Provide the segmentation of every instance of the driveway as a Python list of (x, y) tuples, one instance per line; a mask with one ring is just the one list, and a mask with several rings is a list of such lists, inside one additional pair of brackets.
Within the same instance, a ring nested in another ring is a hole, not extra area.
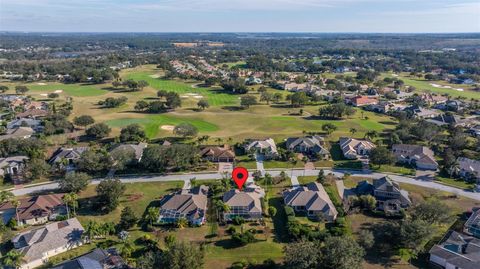
[(256, 164), (257, 170), (260, 171), (262, 176), (266, 175), (265, 174), (265, 171), (263, 163), (264, 160), (264, 156), (260, 154), (255, 153), (257, 154), (255, 154)]

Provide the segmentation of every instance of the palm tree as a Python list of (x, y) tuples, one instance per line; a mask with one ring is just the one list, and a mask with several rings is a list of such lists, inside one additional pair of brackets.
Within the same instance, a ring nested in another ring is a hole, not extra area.
[(158, 208), (154, 207), (150, 207), (149, 209), (148, 207), (147, 214), (145, 216), (145, 220), (150, 222), (150, 226), (151, 224), (153, 227), (153, 222), (158, 220), (159, 216), (159, 212)]
[(86, 226), (85, 230), (84, 235), (87, 239), (88, 243), (91, 243), (94, 238), (99, 234), (100, 230), (100, 228), (97, 222), (93, 221), (89, 221)]
[(65, 204), (67, 213), (67, 218), (70, 219), (70, 215), (69, 204), (71, 202), (71, 198), (70, 194), (65, 194), (62, 199)]
[(179, 218), (176, 222), (176, 226), (181, 229), (182, 229), (188, 226), (188, 220), (186, 218), (182, 217), (183, 218)]
[(16, 215), (17, 225), (19, 225), (18, 207), (20, 206), (21, 202), (18, 200), (14, 200), (12, 201), (11, 202), (11, 203), (15, 208)]
[(3, 258), (3, 263), (8, 266), (16, 268), (20, 268), (21, 264), (25, 261), (24, 258), (24, 254), (18, 251), (13, 249), (14, 250), (10, 250)]

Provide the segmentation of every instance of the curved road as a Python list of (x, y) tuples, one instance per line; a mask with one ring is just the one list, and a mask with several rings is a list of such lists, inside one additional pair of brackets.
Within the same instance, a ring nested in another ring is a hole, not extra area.
[[(191, 174), (183, 174), (159, 176), (146, 176), (124, 177), (117, 177), (124, 183), (147, 182), (170, 181), (185, 181), (194, 178), (197, 180), (209, 180), (222, 178), (222, 173), (205, 173), (201, 174), (193, 173)], [(471, 191), (448, 186), (427, 180), (421, 180), (399, 175), (389, 175), (389, 177), (396, 182), (405, 183), (452, 193), (479, 201), (480, 201), (480, 193), (471, 192)], [(52, 190), (58, 188), (58, 183), (51, 183), (40, 185), (27, 187), (20, 189), (16, 189), (12, 191), (14, 195), (19, 196), (33, 193), (41, 191)], [(344, 173), (348, 173), (352, 176), (358, 176), (368, 178), (379, 178), (384, 176), (387, 174), (380, 173), (340, 170), (334, 170), (324, 169), (326, 174), (331, 173), (337, 176), (342, 177)], [(288, 175), (296, 177), (301, 176), (317, 176), (319, 170), (300, 170), (278, 169), (274, 169), (265, 171), (274, 176), (279, 175), (281, 171), (286, 171)], [(96, 179), (91, 182), (91, 184), (97, 184), (102, 180)]]

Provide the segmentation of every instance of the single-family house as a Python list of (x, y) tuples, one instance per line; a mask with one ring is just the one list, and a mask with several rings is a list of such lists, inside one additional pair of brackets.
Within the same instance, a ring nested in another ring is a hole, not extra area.
[(66, 210), (65, 205), (62, 199), (64, 195), (62, 194), (51, 194), (47, 195), (42, 195), (31, 197), (22, 198), (18, 200), (20, 202), (18, 208), (17, 206), (18, 219), (17, 219), (15, 206), (9, 202), (3, 203), (0, 207), (0, 215), (3, 219), (4, 223), (8, 223), (10, 219), (15, 218), (18, 226), (43, 224), (49, 221), (55, 220), (57, 216), (64, 215), (66, 214)]
[(406, 191), (401, 189), (399, 185), (395, 182), (391, 180), (387, 175), (383, 177), (378, 179), (373, 179), (373, 195), (377, 201), (377, 209), (382, 210), (386, 212), (390, 212), (394, 213), (399, 211), (400, 209), (409, 207), (412, 203), (409, 197), (409, 193)]
[(441, 114), (437, 116), (430, 119), (427, 119), (427, 123), (428, 122), (435, 124), (439, 126), (449, 125), (458, 126), (466, 126), (470, 124), (471, 119), (467, 118), (463, 118), (458, 115), (452, 114), (450, 111), (449, 113)]
[(43, 128), (41, 121), (31, 118), (17, 118), (8, 123), (7, 124), (7, 129), (15, 129), (21, 127), (29, 127), (33, 129), (35, 131), (41, 131)]
[(448, 98), (441, 95), (434, 94), (428, 93), (424, 93), (421, 95), (421, 99), (425, 101), (426, 104), (430, 106), (432, 105), (443, 104), (447, 102), (448, 100)]
[(217, 146), (207, 146), (203, 148), (200, 152), (200, 157), (203, 159), (207, 161), (214, 162), (234, 162), (235, 158), (235, 152), (231, 149), (230, 149), (229, 145), (224, 145), (223, 147)]
[(338, 213), (336, 209), (322, 185), (316, 182), (312, 182), (304, 186), (290, 189), (284, 192), (283, 195), (285, 205), (292, 207), (296, 213), (305, 214), (308, 218), (330, 221), (334, 221), (336, 218)]
[(55, 164), (68, 170), (68, 169), (72, 169), (75, 167), (75, 163), (88, 148), (89, 147), (76, 147), (72, 148), (59, 148), (54, 152), (49, 160), (49, 164), (53, 165)]
[(44, 117), (48, 116), (48, 112), (47, 110), (39, 109), (28, 109), (28, 110), (16, 114), (16, 117), (19, 118), (31, 118), (35, 119)]
[(463, 157), (459, 157), (457, 160), (458, 166), (458, 173), (462, 178), (470, 180), (475, 180), (480, 183), (480, 161), (467, 158)]
[(13, 157), (0, 158), (0, 176), (10, 175), (11, 176), (16, 176), (20, 175), (25, 167), (25, 163), (29, 158), (26, 156), (11, 156)]
[(246, 220), (251, 221), (258, 220), (262, 218), (262, 206), (261, 200), (265, 195), (264, 190), (260, 187), (252, 183), (247, 183), (245, 187), (241, 191), (237, 189), (232, 189), (226, 192), (223, 197), (223, 201), (230, 209), (222, 214), (225, 221), (231, 221), (235, 217), (241, 217)]
[(370, 105), (374, 105), (378, 103), (379, 102), (377, 97), (373, 96), (365, 96), (359, 95), (352, 98), (345, 99), (345, 102), (356, 107), (358, 107)]
[(429, 261), (434, 265), (447, 269), (475, 269), (480, 268), (480, 239), (454, 231), (449, 231), (445, 237), (437, 244), (432, 247), (429, 252), (430, 256)]
[(412, 114), (414, 118), (421, 119), (426, 119), (433, 118), (441, 114), (439, 111), (425, 108), (414, 105), (415, 106), (410, 106), (405, 108), (404, 111), (405, 111)]
[(465, 222), (463, 231), (467, 234), (471, 235), (477, 238), (480, 238), (480, 209), (478, 208), (474, 208), (476, 209), (472, 209), (472, 213), (471, 215), (466, 222)]
[(272, 138), (267, 138), (269, 139), (261, 140), (254, 140), (246, 144), (245, 149), (247, 152), (251, 153), (255, 153), (259, 154), (268, 159), (275, 158), (279, 155), (278, 154), (277, 148), (275, 142)]
[(110, 249), (106, 250), (99, 248), (97, 248), (87, 253), (72, 259), (68, 260), (54, 266), (50, 269), (126, 269), (130, 268), (125, 262), (115, 249)]
[(148, 144), (146, 143), (141, 143), (137, 144), (120, 144), (112, 148), (110, 152), (111, 154), (115, 154), (117, 152), (121, 151), (125, 151), (131, 153), (134, 158), (134, 162), (140, 162), (143, 156), (144, 149), (146, 148)]
[(360, 140), (352, 138), (345, 137), (341, 137), (339, 140), (340, 147), (342, 151), (345, 158), (350, 159), (356, 159), (362, 157), (368, 156), (371, 150), (375, 148), (376, 146), (375, 144), (370, 141), (366, 140)]
[(329, 151), (325, 147), (325, 141), (323, 137), (316, 135), (312, 136), (298, 137), (291, 137), (286, 140), (286, 146), (288, 150), (299, 153), (305, 154), (311, 156), (318, 157), (321, 159), (329, 159), (330, 155)]
[(14, 248), (22, 254), (25, 262), (19, 267), (22, 269), (29, 269), (41, 266), (48, 262), (49, 258), (75, 248), (83, 244), (82, 236), (84, 229), (80, 223), (75, 217), (67, 220), (51, 223), (39, 228), (20, 233), (13, 238), (12, 241)]
[(181, 218), (185, 218), (191, 225), (200, 225), (204, 224), (206, 220), (208, 187), (202, 185), (188, 190), (185, 189), (178, 192), (167, 195), (161, 199), (160, 204), (158, 223), (176, 223)]
[(434, 154), (432, 150), (424, 146), (407, 144), (393, 144), (392, 147), (392, 152), (396, 158), (398, 163), (405, 163), (409, 164), (414, 165), (419, 169), (430, 170), (438, 170), (438, 164), (435, 159)]
[(8, 139), (27, 139), (31, 137), (35, 132), (32, 128), (28, 127), (16, 127), (18, 128), (8, 129), (5, 135), (1, 135), (0, 137), (0, 141)]

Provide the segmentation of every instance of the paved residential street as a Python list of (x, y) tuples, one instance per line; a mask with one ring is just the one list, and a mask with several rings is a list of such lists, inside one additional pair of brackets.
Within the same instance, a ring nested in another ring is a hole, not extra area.
[[(202, 180), (221, 179), (223, 174), (216, 172), (218, 173), (209, 173), (199, 174), (195, 173), (174, 175), (156, 176), (120, 177), (118, 178), (124, 183), (146, 182), (167, 181), (185, 181), (195, 177), (197, 181)], [(480, 193), (477, 193), (440, 184), (432, 181), (422, 180), (416, 179), (409, 177), (397, 175), (389, 175), (391, 179), (397, 182), (410, 184), (452, 193), (465, 197), (480, 201)], [(58, 188), (58, 182), (13, 190), (14, 195), (19, 196), (41, 191), (52, 190)], [(364, 172), (341, 170), (331, 170), (325, 169), (325, 174), (332, 173), (336, 176), (341, 177), (346, 173), (348, 173), (352, 176), (356, 176), (368, 178), (379, 178), (384, 176), (387, 174), (380, 173)], [(274, 176), (278, 176), (282, 171), (286, 171), (292, 178), (292, 184), (293, 182), (293, 177), (304, 176), (318, 176), (318, 170), (301, 170), (279, 169), (265, 171)], [(97, 179), (92, 181), (91, 184), (97, 184), (101, 181)], [(249, 178), (252, 178), (251, 173)]]

